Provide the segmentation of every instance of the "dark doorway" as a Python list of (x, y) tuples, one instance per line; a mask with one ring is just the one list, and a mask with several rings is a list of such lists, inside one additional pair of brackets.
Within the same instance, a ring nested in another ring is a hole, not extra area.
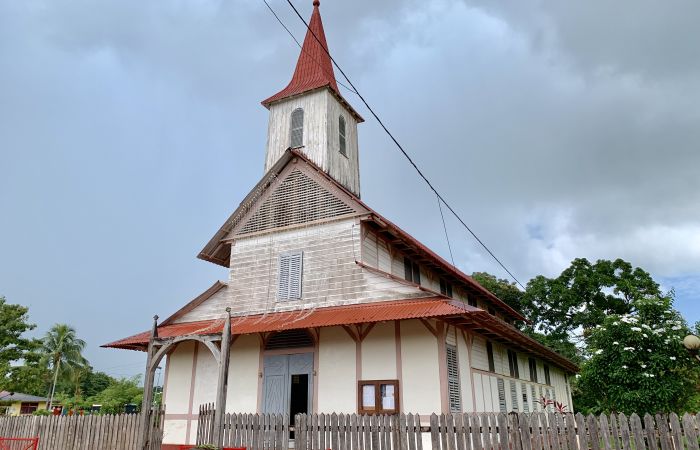
[(308, 408), (309, 398), (308, 393), (309, 385), (308, 374), (296, 374), (291, 375), (290, 398), (290, 418), (293, 418), (297, 414), (308, 414)]

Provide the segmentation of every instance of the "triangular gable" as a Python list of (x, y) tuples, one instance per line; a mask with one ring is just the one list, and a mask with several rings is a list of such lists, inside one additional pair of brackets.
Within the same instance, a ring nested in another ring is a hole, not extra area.
[(256, 205), (249, 209), (244, 216), (237, 220), (237, 224), (226, 238), (231, 239), (245, 235), (334, 219), (345, 216), (350, 216), (368, 213), (365, 209), (360, 207), (345, 193), (322, 177), (307, 164), (298, 161), (286, 166), (276, 179), (269, 185), (265, 191), (257, 200)]
[(159, 325), (161, 326), (184, 321), (188, 321), (187, 318), (188, 314), (210, 299), (221, 299), (225, 298), (227, 284), (217, 280), (213, 285), (206, 290), (170, 316)]
[(230, 239), (250, 234), (327, 220), (334, 220), (340, 217), (368, 214), (370, 210), (360, 200), (298, 152), (288, 149), (250, 192), (239, 206), (199, 254), (198, 258), (228, 267), (230, 255)]

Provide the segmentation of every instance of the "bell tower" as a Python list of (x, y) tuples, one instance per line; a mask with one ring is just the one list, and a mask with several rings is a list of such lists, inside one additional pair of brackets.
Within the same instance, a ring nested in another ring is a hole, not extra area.
[(262, 102), (269, 111), (269, 120), (265, 164), (265, 173), (275, 164), (287, 148), (297, 148), (312, 161), (347, 189), (359, 197), (360, 191), (357, 125), (364, 120), (342, 96), (337, 85), (319, 10), (320, 1), (313, 0), (313, 12), (293, 76), (287, 87)]

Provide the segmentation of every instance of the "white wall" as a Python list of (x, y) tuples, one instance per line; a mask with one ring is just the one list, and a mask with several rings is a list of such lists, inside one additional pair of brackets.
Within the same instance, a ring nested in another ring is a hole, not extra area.
[(416, 320), (401, 321), (400, 327), (403, 388), (403, 411), (424, 414), (428, 414), (441, 411), (441, 404), (438, 349), (437, 340), (420, 321)]
[(320, 335), (318, 364), (316, 382), (318, 382), (318, 412), (329, 413), (333, 412), (342, 413), (357, 413), (356, 360), (356, 346), (354, 341), (342, 327), (329, 327), (321, 329)]
[(174, 351), (167, 356), (168, 371), (167, 382), (164, 401), (166, 408), (165, 414), (187, 414), (189, 409), (189, 402), (191, 379), (193, 360), (194, 342), (184, 342), (177, 345)]
[(362, 343), (361, 349), (362, 363), (362, 380), (370, 380), (397, 379), (396, 362), (397, 357), (396, 350), (396, 339), (395, 326), (394, 322), (379, 323), (371, 330)]
[(227, 400), (227, 412), (246, 413), (257, 413), (258, 405), (257, 401), (259, 377), (260, 346), (259, 339), (256, 335), (244, 335), (238, 337), (231, 346)]

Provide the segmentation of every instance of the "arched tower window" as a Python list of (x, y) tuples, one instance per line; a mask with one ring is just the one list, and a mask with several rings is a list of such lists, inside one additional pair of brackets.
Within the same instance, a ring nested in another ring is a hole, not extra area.
[(339, 150), (342, 155), (347, 156), (346, 145), (346, 122), (343, 116), (339, 116)]
[(291, 117), (290, 148), (299, 147), (303, 145), (303, 117), (304, 113), (302, 108), (297, 108), (292, 112)]

